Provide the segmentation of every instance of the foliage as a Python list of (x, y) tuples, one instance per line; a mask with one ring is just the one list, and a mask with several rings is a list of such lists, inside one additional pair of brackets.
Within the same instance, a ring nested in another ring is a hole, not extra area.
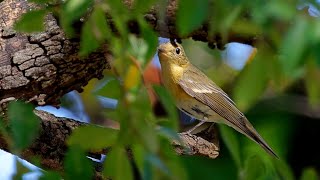
[[(50, 1), (32, 0), (43, 8), (27, 12), (16, 24), (16, 29), (27, 32), (42, 31), (44, 15), (51, 12), (60, 16), (61, 24), (68, 36), (74, 36), (77, 31), (72, 26), (75, 22), (84, 21), (81, 31), (80, 55), (85, 56), (99, 48), (102, 43), (108, 42), (114, 56), (113, 71), (105, 73), (109, 79), (108, 83), (96, 93), (118, 99), (118, 106), (114, 111), (106, 110), (105, 114), (110, 118), (119, 122), (121, 126), (120, 131), (90, 126), (80, 128), (73, 133), (68, 142), (70, 149), (66, 155), (65, 164), (66, 178), (92, 178), (92, 167), (85, 155), (86, 150), (96, 150), (109, 146), (113, 148), (108, 155), (104, 164), (103, 174), (116, 179), (134, 179), (133, 167), (135, 167), (143, 179), (191, 179), (199, 177), (206, 179), (226, 179), (230, 178), (249, 179), (293, 179), (293, 172), (287, 162), (287, 155), (285, 143), (290, 139), (294, 125), (290, 120), (291, 116), (287, 114), (272, 113), (260, 107), (261, 114), (248, 114), (248, 119), (257, 120), (254, 124), (262, 135), (280, 155), (280, 160), (271, 158), (256, 145), (246, 139), (237, 135), (229, 128), (221, 126), (221, 137), (230, 153), (230, 157), (222, 148), (221, 157), (215, 160), (195, 157), (177, 157), (171, 147), (170, 140), (177, 137), (174, 132), (178, 129), (177, 114), (171, 99), (165, 90), (160, 87), (154, 87), (168, 114), (166, 118), (157, 118), (153, 113), (147, 94), (147, 90), (142, 81), (141, 74), (156, 50), (157, 44), (157, 35), (145, 21), (143, 15), (152, 5), (165, 6), (167, 1), (153, 0), (146, 1), (140, 0), (135, 0), (130, 10), (120, 1), (114, 0), (99, 1), (85, 0)], [(183, 37), (201, 26), (204, 22), (208, 22), (209, 36), (220, 33), (223, 42), (227, 39), (229, 32), (241, 34), (248, 37), (255, 35), (259, 40), (256, 45), (258, 49), (258, 56), (237, 74), (237, 81), (233, 89), (234, 99), (242, 110), (259, 109), (258, 102), (269, 93), (274, 94), (285, 91), (298, 80), (305, 79), (306, 90), (313, 106), (319, 104), (320, 98), (320, 91), (319, 74), (320, 61), (318, 48), (320, 43), (320, 21), (296, 9), (298, 2), (293, 0), (249, 1), (229, 0), (212, 2), (208, 0), (197, 1), (185, 0), (179, 0), (177, 19), (178, 31)], [(34, 138), (39, 126), (38, 122), (31, 112), (30, 106), (17, 102), (9, 106), (9, 117), (12, 123), (12, 136), (13, 148), (20, 150), (26, 148)], [(127, 28), (127, 23), (132, 20), (136, 21), (140, 30), (138, 35), (132, 35)], [(317, 179), (317, 174), (313, 168), (308, 168), (303, 173), (300, 179)], [(42, 178), (56, 179), (57, 175), (53, 172), (46, 172)], [(127, 155), (127, 147), (131, 147), (133, 159), (129, 159)], [(108, 24), (105, 13), (113, 20), (113, 28)], [(217, 71), (216, 76), (224, 76), (224, 71)], [(228, 78), (229, 84), (234, 80)], [(60, 2), (62, 6), (54, 6)], [(267, 135), (271, 133), (275, 136)]]

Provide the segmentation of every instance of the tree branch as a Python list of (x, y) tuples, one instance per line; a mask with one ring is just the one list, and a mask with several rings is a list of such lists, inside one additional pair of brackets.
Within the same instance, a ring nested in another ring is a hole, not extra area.
[[(81, 58), (78, 56), (79, 48), (79, 39), (71, 39), (67, 38), (62, 30), (58, 25), (56, 19), (51, 15), (47, 16), (45, 22), (46, 29), (44, 32), (29, 34), (18, 33), (14, 31), (13, 26), (15, 21), (24, 13), (32, 7), (27, 1), (21, 0), (5, 0), (0, 3), (0, 17), (1, 21), (0, 26), (0, 97), (0, 104), (8, 100), (17, 99), (23, 100), (40, 105), (50, 104), (51, 105), (59, 105), (59, 100), (63, 95), (72, 90), (82, 91), (82, 87), (86, 85), (91, 78), (102, 78), (102, 73), (105, 68), (110, 69), (110, 61), (112, 57), (108, 49), (108, 45), (103, 45), (100, 49), (86, 57)], [(63, 156), (67, 148), (65, 142), (66, 138), (71, 134), (74, 129), (86, 124), (64, 118), (58, 118), (41, 111), (34, 111), (41, 119), (41, 132), (39, 138), (26, 150), (21, 154), (22, 158), (29, 160), (34, 156), (41, 157), (41, 166), (50, 169), (62, 170), (62, 164)], [(181, 138), (187, 147), (188, 151), (180, 144), (175, 141), (173, 144), (179, 154), (200, 155), (215, 158), (218, 154), (219, 149), (216, 136), (212, 137), (204, 134), (200, 136), (182, 134)], [(144, 16), (147, 21), (161, 37), (176, 38), (182, 38), (176, 33), (175, 20), (175, 11), (177, 7), (175, 0), (171, 0), (166, 12), (166, 17), (163, 21), (158, 15), (158, 11), (156, 7), (147, 12)], [(218, 36), (209, 38), (207, 25), (203, 25), (203, 27), (184, 38), (191, 37), (197, 40), (207, 41), (211, 43), (215, 42), (219, 39)], [(0, 133), (0, 148), (9, 151), (7, 140)], [(211, 138), (210, 142), (200, 137), (206, 137)], [(208, 134), (214, 134), (212, 129)], [(229, 40), (233, 40), (231, 35)], [(245, 40), (251, 40), (251, 37)]]
[[(34, 110), (34, 113), (40, 118), (41, 122), (41, 127), (40, 132), (38, 137), (32, 145), (27, 149), (22, 152), (21, 158), (31, 161), (33, 157), (40, 157), (40, 163), (42, 168), (63, 171), (63, 160), (67, 149), (66, 140), (77, 127), (89, 125), (85, 123), (66, 118), (56, 117), (53, 115), (44, 111)], [(174, 147), (177, 153), (181, 155), (197, 155), (204, 156), (212, 158), (216, 158), (219, 153), (219, 149), (218, 140), (215, 131), (211, 130), (205, 132), (202, 136), (207, 138), (210, 140), (206, 140), (198, 136), (186, 134), (179, 134), (183, 144), (177, 142), (173, 142)], [(0, 149), (10, 152), (9, 146), (9, 142), (0, 133)], [(102, 149), (100, 152), (89, 152), (89, 156), (96, 158), (96, 157), (100, 157), (101, 153), (108, 153)]]
[(108, 60), (112, 59), (106, 45), (96, 52), (91, 54), (87, 57), (81, 58), (78, 56), (79, 46), (79, 39), (68, 39), (58, 25), (55, 19), (50, 14), (45, 20), (46, 31), (29, 35), (18, 33), (13, 30), (13, 24), (21, 14), (27, 11), (31, 6), (25, 1), (20, 1), (8, 0), (0, 3), (0, 11), (3, 12), (0, 16), (1, 21), (0, 28), (2, 28), (0, 42), (1, 47), (0, 58), (0, 100), (11, 97), (37, 103), (39, 105), (51, 104), (52, 105), (58, 105), (60, 97), (72, 90), (82, 91), (82, 86), (86, 85), (91, 78), (102, 78), (102, 71), (106, 68), (111, 68)]

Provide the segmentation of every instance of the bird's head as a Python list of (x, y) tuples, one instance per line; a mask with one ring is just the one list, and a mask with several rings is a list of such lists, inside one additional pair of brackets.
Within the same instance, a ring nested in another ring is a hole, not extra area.
[(161, 65), (163, 63), (171, 63), (182, 66), (188, 64), (189, 62), (184, 51), (182, 46), (181, 45), (174, 42), (169, 42), (161, 44), (158, 48), (158, 54), (160, 61)]

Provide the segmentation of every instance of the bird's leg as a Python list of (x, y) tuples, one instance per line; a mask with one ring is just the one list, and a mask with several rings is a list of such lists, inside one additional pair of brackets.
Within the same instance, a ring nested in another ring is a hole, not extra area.
[(207, 121), (204, 121), (200, 120), (200, 122), (192, 128), (189, 130), (185, 132), (182, 133), (188, 134), (192, 134), (192, 132), (202, 125), (202, 124), (206, 122)]
[(207, 132), (209, 132), (214, 128), (215, 122), (212, 122), (208, 129), (207, 128)]

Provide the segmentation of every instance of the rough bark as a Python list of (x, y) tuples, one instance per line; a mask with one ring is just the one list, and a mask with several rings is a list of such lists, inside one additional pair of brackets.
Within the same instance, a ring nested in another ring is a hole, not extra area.
[[(0, 30), (0, 104), (15, 99), (20, 99), (40, 105), (50, 104), (51, 105), (59, 105), (59, 98), (63, 95), (72, 90), (77, 90), (81, 92), (82, 88), (91, 78), (101, 78), (103, 69), (110, 68), (109, 63), (112, 57), (106, 45), (101, 48), (87, 57), (81, 58), (78, 56), (79, 46), (79, 39), (68, 39), (60, 27), (58, 26), (57, 21), (52, 15), (47, 15), (45, 23), (46, 31), (32, 34), (26, 34), (15, 32), (13, 28), (14, 22), (31, 7), (26, 0), (5, 0), (0, 3)], [(28, 160), (34, 155), (40, 156), (42, 160), (41, 163), (43, 167), (52, 169), (61, 170), (63, 155), (66, 149), (65, 140), (75, 128), (85, 124), (68, 119), (55, 117), (47, 113), (36, 111), (36, 114), (42, 119), (41, 133), (36, 142), (27, 150), (21, 156)], [(196, 40), (205, 41), (209, 43), (219, 43), (220, 35), (208, 36), (208, 24), (204, 24), (202, 27), (185, 37), (180, 37), (177, 33), (175, 25), (175, 12), (177, 8), (177, 4), (175, 0), (170, 0), (167, 9), (165, 19), (159, 18), (156, 6), (147, 12), (144, 16), (147, 21), (160, 36), (171, 38), (184, 38), (191, 37)], [(208, 134), (215, 134), (210, 131), (210, 133), (205, 133), (198, 136), (182, 134), (180, 135), (188, 148), (187, 152), (180, 143), (173, 142), (178, 154), (201, 155), (214, 158), (218, 155), (219, 148), (216, 136), (208, 136)], [(254, 41), (255, 37), (243, 37), (230, 33), (228, 41), (238, 41), (250, 43)], [(8, 146), (5, 139), (0, 134), (0, 148), (9, 151)], [(206, 140), (200, 137), (208, 137), (210, 141)], [(129, 28), (134, 28), (134, 26), (129, 26)]]
[[(45, 21), (46, 28), (45, 32), (37, 33), (31, 35), (18, 33), (13, 30), (14, 22), (25, 12), (32, 6), (23, 0), (7, 0), (0, 3), (1, 19), (0, 27), (1, 31), (0, 38), (0, 100), (12, 97), (38, 103), (40, 105), (48, 104), (55, 105), (59, 104), (58, 99), (64, 94), (74, 89), (80, 91), (82, 86), (86, 85), (89, 80), (93, 78), (101, 78), (103, 69), (110, 68), (109, 61), (111, 57), (106, 44), (97, 51), (84, 58), (80, 58), (77, 53), (79, 49), (79, 39), (68, 39), (58, 25), (56, 20), (50, 14)], [(164, 19), (158, 17), (158, 7), (154, 7), (144, 15), (145, 18), (154, 29), (161, 37), (176, 38), (183, 38), (192, 37), (193, 39), (205, 41), (211, 44), (215, 42), (219, 44), (221, 39), (219, 35), (209, 36), (208, 27), (207, 23), (197, 30), (185, 37), (180, 37), (177, 33), (175, 25), (175, 14), (177, 7), (177, 1), (171, 0), (168, 5)], [(256, 37), (242, 37), (231, 32), (228, 41), (238, 41), (252, 43)], [(132, 32), (135, 32), (137, 27), (128, 25)]]
[[(21, 158), (28, 160), (32, 160), (33, 157), (40, 157), (40, 161), (41, 167), (47, 169), (51, 169), (61, 171), (63, 170), (63, 163), (64, 155), (67, 149), (66, 140), (71, 134), (73, 130), (79, 127), (89, 125), (86, 123), (72, 120), (72, 119), (56, 117), (49, 113), (42, 111), (34, 110), (35, 114), (41, 119), (41, 130), (38, 137), (32, 145), (21, 153)], [(183, 143), (173, 142), (174, 147), (177, 153), (181, 155), (197, 155), (204, 156), (212, 158), (216, 158), (219, 153), (218, 139), (216, 134), (214, 130), (210, 128), (210, 130), (202, 132), (201, 137), (194, 135), (187, 134), (181, 133), (180, 137)], [(7, 140), (0, 133), (0, 149), (10, 152), (9, 146)], [(96, 158), (100, 157), (101, 153), (108, 153), (104, 150), (99, 151), (89, 152), (89, 156)], [(206, 138), (207, 140), (203, 139)]]
[(49, 104), (54, 105), (59, 105), (59, 98), (69, 91), (74, 90), (81, 91), (81, 87), (87, 84), (91, 78), (102, 78), (102, 71), (106, 68), (110, 68), (109, 64), (107, 60), (109, 56), (105, 46), (98, 51), (89, 55), (90, 56), (81, 59), (78, 55), (79, 45), (79, 39), (67, 39), (61, 29), (57, 24), (56, 20), (50, 15), (46, 18), (46, 32), (36, 33), (30, 35), (18, 33), (13, 30), (13, 24), (21, 14), (29, 9), (30, 5), (25, 0), (19, 1), (10, 0), (1, 2), (0, 7), (0, 12), (2, 12), (0, 16), (2, 21), (0, 25), (1, 33), (0, 43), (1, 47), (0, 58), (0, 100), (12, 97), (36, 103), (39, 105)]

